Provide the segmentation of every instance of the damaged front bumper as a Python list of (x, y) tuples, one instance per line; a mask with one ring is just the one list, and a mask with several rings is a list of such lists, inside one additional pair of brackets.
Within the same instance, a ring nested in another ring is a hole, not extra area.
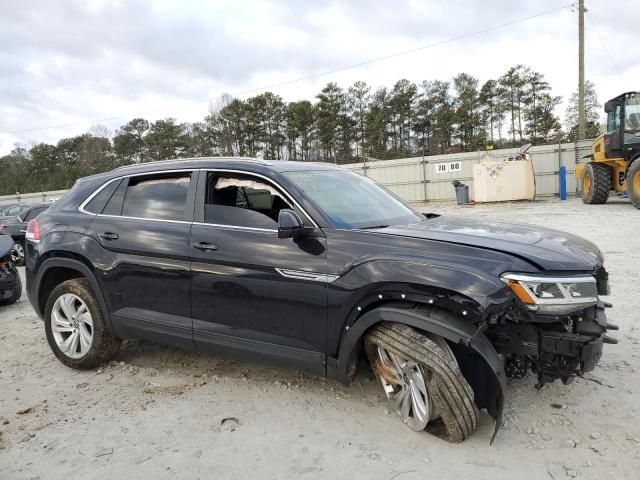
[(507, 322), (489, 329), (487, 333), (495, 347), (505, 360), (505, 373), (512, 378), (522, 378), (531, 369), (538, 377), (538, 388), (557, 379), (566, 384), (570, 383), (574, 378), (594, 369), (602, 354), (603, 344), (608, 343), (614, 344), (618, 341), (606, 334), (610, 331), (619, 329), (615, 325), (608, 323), (605, 310), (612, 305), (599, 300), (595, 305), (565, 317), (557, 317), (532, 315), (527, 321)]
[(533, 360), (534, 371), (538, 374), (538, 388), (547, 383), (559, 379), (565, 383), (570, 383), (574, 378), (594, 369), (601, 357), (604, 343), (616, 344), (617, 340), (607, 335), (608, 330), (617, 330), (618, 327), (607, 322), (605, 309), (611, 305), (600, 300), (593, 310), (593, 318), (588, 315), (578, 320), (573, 332), (563, 332), (541, 328), (538, 330), (537, 359)]

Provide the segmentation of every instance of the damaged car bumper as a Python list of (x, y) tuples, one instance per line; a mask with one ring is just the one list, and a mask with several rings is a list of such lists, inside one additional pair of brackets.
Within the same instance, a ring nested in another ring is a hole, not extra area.
[(8, 262), (0, 262), (0, 301), (7, 300), (13, 296), (16, 285), (18, 272), (13, 266), (8, 264)]
[(617, 340), (607, 335), (607, 331), (619, 329), (616, 325), (608, 323), (605, 310), (610, 305), (600, 300), (593, 310), (593, 318), (581, 318), (575, 327), (574, 333), (542, 329), (538, 329), (539, 339), (537, 345), (537, 358), (534, 362), (534, 370), (538, 375), (538, 386), (556, 379), (560, 379), (565, 383), (569, 383), (574, 378), (594, 369), (601, 357), (604, 343), (615, 344)]

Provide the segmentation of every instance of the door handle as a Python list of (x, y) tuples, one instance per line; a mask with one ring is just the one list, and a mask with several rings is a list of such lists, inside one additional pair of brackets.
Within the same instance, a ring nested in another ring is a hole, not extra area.
[(115, 240), (119, 238), (119, 235), (116, 233), (109, 232), (105, 232), (101, 234), (98, 235), (103, 239), (106, 240)]
[(192, 244), (194, 248), (204, 251), (213, 251), (218, 249), (217, 245), (207, 242), (195, 242)]

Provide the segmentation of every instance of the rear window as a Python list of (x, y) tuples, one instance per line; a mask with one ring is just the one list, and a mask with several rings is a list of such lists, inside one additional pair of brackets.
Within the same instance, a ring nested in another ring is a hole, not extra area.
[(123, 216), (142, 218), (170, 220), (186, 220), (187, 199), (191, 178), (191, 173), (182, 173), (180, 174), (130, 177), (123, 204), (122, 211)]
[(27, 208), (29, 208), (25, 205), (19, 205), (10, 208), (5, 211), (5, 215), (8, 216), (14, 216), (18, 215)]
[(47, 206), (42, 206), (44, 207), (33, 208), (35, 209), (30, 210), (26, 217), (24, 221), (27, 222), (37, 217), (37, 216), (48, 208)]

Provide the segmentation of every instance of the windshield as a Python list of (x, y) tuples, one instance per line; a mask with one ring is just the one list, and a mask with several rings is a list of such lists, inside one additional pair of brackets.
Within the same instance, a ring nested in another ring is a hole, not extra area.
[(283, 174), (302, 191), (332, 222), (337, 228), (352, 229), (383, 227), (420, 221), (425, 219), (388, 191), (370, 179), (349, 171), (341, 170), (328, 170), (322, 171), (287, 172)]

